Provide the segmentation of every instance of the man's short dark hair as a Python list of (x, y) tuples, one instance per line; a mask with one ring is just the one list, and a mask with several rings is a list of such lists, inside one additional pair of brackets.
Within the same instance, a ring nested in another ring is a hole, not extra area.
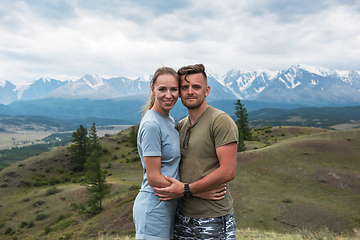
[(196, 65), (191, 65), (185, 66), (180, 68), (177, 72), (180, 77), (184, 76), (184, 78), (187, 82), (188, 80), (186, 79), (187, 75), (188, 75), (200, 73), (203, 75), (205, 81), (207, 81), (207, 76), (205, 72), (205, 68), (203, 64), (194, 64)]

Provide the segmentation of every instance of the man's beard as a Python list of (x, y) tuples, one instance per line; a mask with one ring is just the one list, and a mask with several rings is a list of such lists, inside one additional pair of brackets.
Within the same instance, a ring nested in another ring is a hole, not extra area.
[(204, 97), (201, 102), (200, 102), (195, 105), (186, 104), (186, 100), (185, 103), (182, 104), (189, 109), (195, 109), (199, 107), (204, 102), (205, 98), (206, 97)]

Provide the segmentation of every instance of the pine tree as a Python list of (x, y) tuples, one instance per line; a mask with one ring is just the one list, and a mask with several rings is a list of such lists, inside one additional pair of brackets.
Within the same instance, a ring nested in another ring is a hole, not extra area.
[(238, 127), (239, 134), (239, 138), (238, 151), (245, 151), (246, 147), (245, 146), (244, 140), (246, 140), (250, 139), (252, 135), (251, 128), (249, 128), (248, 123), (248, 116), (247, 111), (243, 104), (241, 102), (239, 98), (234, 105), (235, 105), (235, 109), (236, 121), (235, 121)]
[(87, 190), (93, 193), (93, 196), (96, 201), (98, 201), (99, 205), (98, 204), (100, 212), (102, 208), (102, 200), (104, 196), (110, 192), (109, 188), (112, 186), (110, 184), (106, 184), (106, 177), (105, 170), (101, 169), (100, 162), (98, 154), (98, 151), (95, 149), (91, 154), (91, 155), (87, 160), (85, 164), (86, 172), (85, 176), (86, 178), (85, 183)]
[(239, 144), (238, 142), (237, 152), (242, 152), (246, 150), (246, 146), (244, 141), (243, 132), (239, 130), (239, 142), (238, 140)]
[(87, 159), (89, 155), (88, 147), (89, 141), (87, 134), (88, 134), (88, 130), (81, 125), (80, 126), (77, 130), (72, 133), (72, 137), (71, 141), (73, 144), (69, 146), (69, 151), (73, 152), (73, 158), (75, 162), (79, 165), (80, 170), (82, 170)]
[(95, 126), (95, 122), (93, 122), (93, 124), (89, 131), (89, 152), (93, 152), (95, 150), (100, 151), (102, 148), (100, 144), (99, 138), (97, 134), (97, 131)]
[(137, 134), (138, 132), (135, 126), (132, 126), (131, 128), (130, 137), (129, 141), (132, 146), (132, 147), (136, 147), (137, 145)]

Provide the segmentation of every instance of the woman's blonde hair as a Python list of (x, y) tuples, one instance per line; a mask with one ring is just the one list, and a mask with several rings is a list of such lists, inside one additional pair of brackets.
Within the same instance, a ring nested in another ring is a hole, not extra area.
[[(161, 67), (156, 70), (150, 82), (150, 90), (152, 90), (156, 82), (157, 78), (161, 75), (165, 74), (169, 74), (173, 76), (177, 79), (178, 83), (178, 85), (180, 84), (180, 80), (179, 76), (176, 71), (172, 68), (168, 67)], [(144, 107), (142, 117), (143, 117), (148, 110), (152, 108), (155, 102), (155, 96), (151, 93), (150, 97)]]

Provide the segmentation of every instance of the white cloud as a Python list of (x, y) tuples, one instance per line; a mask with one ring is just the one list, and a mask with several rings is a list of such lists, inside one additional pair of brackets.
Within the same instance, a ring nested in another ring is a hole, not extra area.
[(0, 5), (0, 78), (14, 82), (31, 81), (44, 77), (76, 80), (86, 74), (96, 74), (104, 77), (123, 76), (132, 77), (152, 74), (161, 65), (171, 66), (177, 69), (183, 65), (202, 62), (213, 72), (229, 70), (235, 68), (251, 70), (259, 69), (280, 70), (300, 62), (306, 64), (341, 70), (359, 70), (360, 62), (360, 5), (358, 1), (344, 0), (304, 1), (264, 0), (216, 0), (212, 1), (198, 0), (167, 1), (163, 0), (151, 1), (91, 1), (87, 0), (47, 1), (36, 0), (22, 1), (4, 0)]

